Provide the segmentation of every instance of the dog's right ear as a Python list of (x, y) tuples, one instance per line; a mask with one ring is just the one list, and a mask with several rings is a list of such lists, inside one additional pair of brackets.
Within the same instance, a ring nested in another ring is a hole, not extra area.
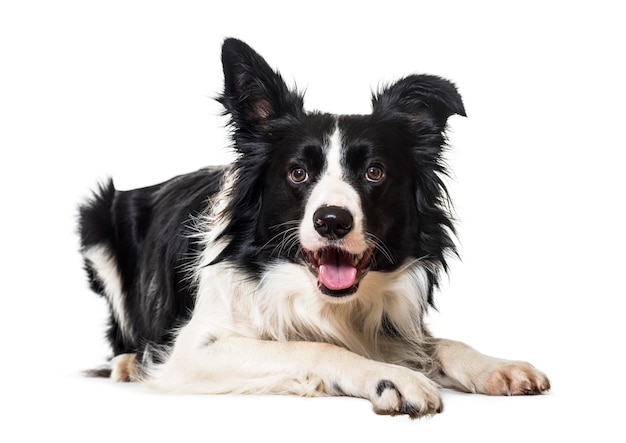
[(227, 113), (231, 115), (232, 123), (239, 129), (263, 130), (268, 128), (272, 119), (282, 117), (288, 114), (299, 115), (303, 112), (303, 97), (296, 92), (289, 89), (279, 73), (273, 70), (263, 58), (247, 44), (237, 39), (230, 38), (225, 40), (222, 49), (222, 56), (225, 84), (223, 93), (219, 100), (225, 108)]

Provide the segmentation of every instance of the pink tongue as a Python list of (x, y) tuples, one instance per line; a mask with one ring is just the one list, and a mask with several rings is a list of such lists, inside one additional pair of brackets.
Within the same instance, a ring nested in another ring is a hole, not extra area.
[(322, 284), (327, 288), (331, 290), (340, 290), (347, 289), (353, 286), (356, 282), (357, 270), (355, 267), (347, 265), (341, 264), (322, 264), (319, 268), (318, 277)]

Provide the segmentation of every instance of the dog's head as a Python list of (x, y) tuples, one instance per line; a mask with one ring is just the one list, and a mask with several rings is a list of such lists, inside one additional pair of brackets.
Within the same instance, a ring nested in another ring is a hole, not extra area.
[(337, 301), (358, 293), (359, 283), (370, 271), (391, 272), (410, 261), (421, 260), (427, 265), (431, 286), (436, 284), (438, 270), (445, 267), (445, 253), (455, 249), (449, 234), (453, 227), (447, 212), (447, 195), (440, 176), (446, 173), (441, 159), (447, 120), (453, 114), (465, 115), (461, 98), (453, 84), (439, 77), (424, 75), (408, 76), (374, 94), (372, 114), (343, 116), (303, 111), (303, 96), (288, 87), (278, 73), (271, 69), (264, 59), (242, 41), (227, 39), (222, 54), (226, 87), (220, 99), (231, 119), (235, 148), (239, 154), (234, 166), (237, 183), (232, 187), (228, 225), (223, 234), (231, 239), (221, 257), (235, 260), (254, 272), (285, 260), (307, 266), (322, 293)]

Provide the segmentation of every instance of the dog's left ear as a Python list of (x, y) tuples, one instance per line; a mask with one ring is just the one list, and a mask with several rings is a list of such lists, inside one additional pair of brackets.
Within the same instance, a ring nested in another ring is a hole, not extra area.
[(444, 130), (448, 118), (455, 114), (466, 116), (464, 105), (455, 85), (451, 82), (440, 77), (428, 75), (412, 75), (402, 79), (388, 87), (383, 88), (381, 92), (374, 96), (372, 100), (374, 113), (393, 111), (403, 113), (416, 123), (427, 119), (433, 122), (440, 132)]
[(223, 95), (219, 98), (236, 127), (248, 129), (262, 129), (267, 127), (270, 120), (290, 113), (297, 115), (303, 112), (303, 100), (301, 95), (289, 89), (278, 72), (275, 72), (261, 56), (245, 43), (236, 39), (230, 38), (225, 40), (222, 49), (222, 59), (225, 83)]

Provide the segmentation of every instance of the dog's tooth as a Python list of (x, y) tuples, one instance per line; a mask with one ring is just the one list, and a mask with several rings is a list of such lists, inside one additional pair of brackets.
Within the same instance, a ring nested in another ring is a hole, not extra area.
[(318, 250), (314, 252), (314, 258), (319, 264), (321, 257), (320, 258), (321, 253), (320, 255), (320, 250)]

